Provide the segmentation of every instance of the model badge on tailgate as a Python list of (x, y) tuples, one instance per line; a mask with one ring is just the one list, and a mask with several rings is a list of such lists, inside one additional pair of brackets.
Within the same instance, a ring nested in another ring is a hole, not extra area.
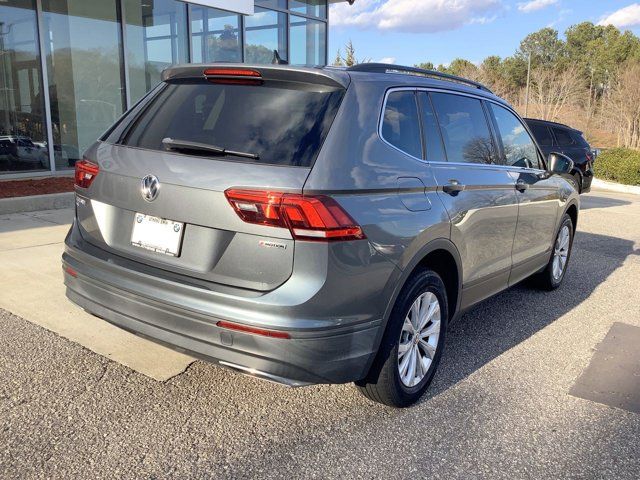
[(270, 241), (265, 241), (261, 240), (260, 242), (259, 240), (259, 245), (263, 247), (276, 248), (285, 250), (287, 249), (287, 245), (286, 244), (278, 243)]

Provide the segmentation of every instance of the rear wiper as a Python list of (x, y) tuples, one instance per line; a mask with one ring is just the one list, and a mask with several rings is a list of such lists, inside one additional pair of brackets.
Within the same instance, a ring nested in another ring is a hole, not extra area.
[(229, 155), (239, 157), (248, 158), (256, 160), (259, 159), (259, 155), (251, 153), (229, 150), (225, 148), (213, 145), (185, 140), (181, 140), (169, 138), (166, 138), (161, 141), (165, 149), (173, 151), (192, 152), (197, 152), (206, 153), (214, 155)]

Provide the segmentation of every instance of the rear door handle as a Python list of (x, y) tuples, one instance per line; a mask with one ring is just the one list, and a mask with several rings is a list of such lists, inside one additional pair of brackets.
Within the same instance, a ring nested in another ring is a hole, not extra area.
[(521, 179), (517, 181), (515, 187), (517, 191), (523, 192), (529, 189), (530, 185), (523, 180)]
[(450, 179), (448, 184), (447, 184), (442, 187), (444, 192), (453, 196), (457, 195), (457, 194), (465, 189), (465, 185), (461, 184), (458, 180), (452, 179)]

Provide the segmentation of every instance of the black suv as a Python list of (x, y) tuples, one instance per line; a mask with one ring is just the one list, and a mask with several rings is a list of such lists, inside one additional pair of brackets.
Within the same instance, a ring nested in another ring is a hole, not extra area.
[(590, 146), (584, 137), (582, 132), (566, 125), (554, 122), (536, 119), (525, 118), (525, 120), (538, 143), (545, 155), (555, 152), (561, 153), (569, 157), (574, 161), (575, 167), (571, 173), (577, 185), (578, 193), (589, 193), (593, 176), (593, 165), (595, 160), (595, 156)]
[(524, 118), (545, 155), (554, 152), (561, 153), (571, 158), (575, 165), (575, 170), (571, 173), (577, 185), (579, 193), (585, 193), (591, 190), (591, 180), (593, 180), (593, 164), (595, 161), (595, 155), (593, 150), (585, 138), (582, 132), (561, 123), (552, 122), (530, 118)]

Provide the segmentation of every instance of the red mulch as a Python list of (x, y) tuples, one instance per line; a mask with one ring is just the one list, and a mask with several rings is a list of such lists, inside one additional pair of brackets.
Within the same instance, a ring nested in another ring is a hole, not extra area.
[(51, 178), (20, 180), (0, 181), (0, 198), (20, 197), (24, 196), (48, 194), (56, 193), (71, 192), (74, 190), (74, 177), (51, 177)]

